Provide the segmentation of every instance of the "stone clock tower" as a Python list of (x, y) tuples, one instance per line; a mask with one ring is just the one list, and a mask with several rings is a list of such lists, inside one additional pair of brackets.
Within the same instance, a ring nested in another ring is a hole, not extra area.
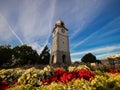
[(65, 26), (63, 21), (59, 20), (56, 22), (56, 23), (54, 28), (52, 32), (52, 46), (51, 53), (50, 64), (70, 64), (71, 62), (70, 54), (69, 47), (69, 41), (68, 34), (68, 30)]

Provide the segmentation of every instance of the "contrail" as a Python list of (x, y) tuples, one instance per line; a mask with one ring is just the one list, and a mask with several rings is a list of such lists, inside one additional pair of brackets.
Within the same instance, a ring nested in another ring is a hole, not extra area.
[(24, 44), (22, 40), (20, 38), (15, 32), (10, 25), (3, 15), (0, 14), (0, 16), (4, 19), (8, 26), (10, 30), (13, 34), (18, 40), (21, 44), (22, 46)]
[(55, 9), (56, 0), (52, 2), (51, 7), (51, 13), (50, 17), (51, 15), (49, 22), (49, 29), (51, 30), (47, 30), (50, 31), (48, 33), (48, 35), (45, 45), (49, 44), (48, 43), (48, 41), (51, 35), (52, 27), (51, 29), (52, 26), (51, 27), (53, 18), (54, 17)]
[(21, 45), (25, 44), (23, 42), (13, 30), (10, 31), (15, 35), (15, 36), (21, 44)]
[(13, 30), (9, 24), (7, 23), (11, 31), (21, 44), (22, 46), (24, 44), (22, 40), (20, 38)]
[(47, 30), (50, 32), (48, 32), (48, 36), (46, 41), (41, 50), (41, 52), (48, 43), (50, 36), (51, 36), (52, 26), (51, 27), (53, 18), (54, 17), (55, 9), (56, 0), (54, 2), (53, 1), (50, 9), (52, 10), (50, 16), (49, 25), (49, 29), (51, 30)]

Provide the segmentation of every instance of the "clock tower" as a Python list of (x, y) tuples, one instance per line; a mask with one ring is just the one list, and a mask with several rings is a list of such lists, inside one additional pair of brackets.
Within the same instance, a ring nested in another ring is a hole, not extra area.
[(68, 34), (68, 30), (65, 26), (63, 21), (59, 20), (58, 20), (55, 25), (52, 32), (52, 47), (51, 51), (50, 64), (71, 64), (70, 52), (69, 47), (69, 41)]

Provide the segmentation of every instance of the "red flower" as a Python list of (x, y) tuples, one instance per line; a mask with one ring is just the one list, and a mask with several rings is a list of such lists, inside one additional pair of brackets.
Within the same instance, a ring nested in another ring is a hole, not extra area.
[(41, 82), (43, 82), (44, 85), (44, 83), (48, 83), (48, 84), (54, 81), (57, 82), (61, 81), (61, 82), (65, 83), (72, 80), (73, 78), (77, 79), (78, 77), (79, 79), (83, 78), (89, 81), (91, 77), (94, 77), (94, 73), (93, 73), (88, 70), (84, 69), (77, 71), (79, 70), (75, 70), (72, 72), (66, 72), (65, 70), (61, 69), (57, 69), (54, 71), (54, 75), (52, 77), (45, 79)]
[(91, 77), (94, 77), (94, 74), (88, 70), (84, 69), (83, 69), (79, 71), (79, 78), (83, 78), (89, 81)]
[(117, 74), (115, 73), (120, 74), (120, 72), (113, 70), (115, 69), (110, 69), (109, 68), (108, 73)]
[(68, 80), (71, 80), (73, 75), (72, 73), (68, 73), (66, 77), (67, 77)]
[(0, 90), (7, 90), (9, 87), (9, 85), (5, 82), (1, 82), (0, 85)]
[(57, 76), (52, 76), (50, 79), (51, 82), (56, 81), (58, 80)]
[(58, 68), (60, 69), (56, 69), (54, 72), (54, 75), (50, 78), (48, 80), (48, 78), (42, 81), (43, 85), (45, 83), (50, 83), (54, 81), (56, 81), (54, 82), (60, 81), (60, 77), (65, 73), (66, 73), (66, 71), (62, 69)]
[(64, 73), (63, 76), (60, 77), (60, 81), (64, 83), (66, 83), (67, 79), (66, 77), (67, 73)]
[(14, 81), (9, 85), (11, 86), (17, 83), (15, 82), (17, 81)]
[(54, 75), (57, 76), (62, 76), (65, 72), (66, 74), (66, 71), (62, 69), (57, 69), (54, 71)]
[(73, 78), (76, 78), (76, 80), (79, 76), (79, 71), (75, 69), (72, 73), (73, 74)]
[(48, 79), (44, 79), (42, 82), (42, 84), (46, 84), (45, 83), (49, 84), (50, 82), (51, 81), (47, 78)]
[(73, 80), (73, 74), (71, 73), (64, 73), (63, 76), (61, 76), (60, 80), (61, 82), (66, 83), (66, 82), (71, 80), (72, 78)]

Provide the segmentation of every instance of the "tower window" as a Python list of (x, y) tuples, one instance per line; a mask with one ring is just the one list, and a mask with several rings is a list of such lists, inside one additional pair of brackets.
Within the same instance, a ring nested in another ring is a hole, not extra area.
[(50, 63), (54, 63), (54, 54), (52, 57), (52, 62)]
[(62, 57), (62, 62), (65, 63), (66, 63), (66, 56), (64, 54)]

